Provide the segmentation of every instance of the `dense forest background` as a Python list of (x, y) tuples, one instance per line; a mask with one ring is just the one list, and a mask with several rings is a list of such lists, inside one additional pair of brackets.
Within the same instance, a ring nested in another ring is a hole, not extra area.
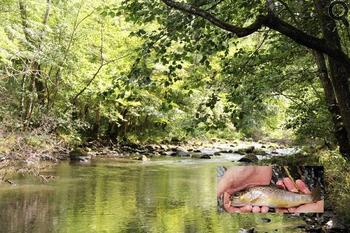
[[(122, 3), (117, 1), (15, 1), (7, 0), (1, 2), (0, 45), (1, 128), (6, 131), (31, 130), (40, 128), (47, 133), (54, 132), (71, 143), (78, 144), (90, 139), (107, 139), (140, 142), (179, 141), (194, 137), (210, 138), (215, 137), (226, 138), (251, 137), (257, 140), (269, 138), (290, 139), (334, 145), (332, 118), (328, 110), (315, 59), (311, 52), (275, 31), (263, 28), (246, 38), (239, 38), (211, 25), (204, 20), (170, 10), (165, 4), (155, 1), (126, 1)], [(235, 7), (227, 8), (223, 5), (207, 4), (214, 11), (220, 11), (229, 21), (233, 14), (239, 25), (254, 17), (261, 9), (261, 2), (234, 1)], [(304, 13), (312, 9), (311, 5), (301, 7), (293, 2), (291, 9), (278, 5), (281, 16), (298, 21), (305, 30), (315, 31), (315, 18)], [(297, 19), (290, 16), (290, 11), (302, 10)], [(341, 31), (345, 43), (349, 42), (345, 32)]]

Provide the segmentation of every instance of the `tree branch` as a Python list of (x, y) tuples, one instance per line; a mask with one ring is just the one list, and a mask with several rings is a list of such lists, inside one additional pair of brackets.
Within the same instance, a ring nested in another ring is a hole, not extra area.
[(27, 41), (28, 42), (32, 43), (33, 41), (32, 37), (28, 31), (29, 26), (28, 21), (28, 15), (25, 2), (22, 0), (20, 0), (19, 3), (20, 14), (22, 23), (23, 30), (25, 37)]
[(206, 11), (192, 5), (183, 3), (176, 2), (172, 0), (162, 0), (165, 4), (171, 7), (193, 15), (199, 16), (209, 21), (213, 24), (227, 31), (229, 31), (233, 33), (239, 37), (244, 37), (249, 35), (255, 32), (261, 28), (264, 24), (264, 21), (268, 18), (265, 16), (258, 16), (255, 22), (250, 25), (251, 26), (245, 27), (239, 27), (223, 21), (211, 14)]
[(218, 0), (217, 2), (212, 5), (212, 6), (205, 10), (208, 11), (213, 10), (215, 8), (224, 1), (226, 0)]
[(325, 40), (310, 35), (280, 19), (272, 14), (262, 15), (257, 16), (256, 20), (250, 25), (246, 27), (240, 27), (226, 22), (221, 20), (210, 13), (192, 5), (184, 3), (180, 3), (172, 0), (161, 0), (168, 6), (186, 13), (198, 16), (203, 18), (207, 20), (216, 26), (232, 33), (239, 37), (244, 37), (249, 35), (257, 31), (264, 26), (279, 32), (293, 40), (297, 43), (307, 47), (318, 51), (324, 53), (333, 58), (341, 62), (350, 70), (350, 58), (342, 51), (326, 43)]

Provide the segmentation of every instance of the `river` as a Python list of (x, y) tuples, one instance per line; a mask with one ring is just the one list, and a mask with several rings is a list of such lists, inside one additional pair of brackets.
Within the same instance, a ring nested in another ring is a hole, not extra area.
[(303, 232), (299, 227), (306, 224), (300, 217), (275, 214), (234, 214), (218, 213), (216, 206), (216, 166), (233, 164), (228, 161), (179, 159), (144, 161), (135, 161), (97, 160), (88, 165), (76, 165), (65, 162), (54, 168), (50, 173), (57, 176), (56, 180), (47, 184), (39, 183), (32, 179), (27, 178), (16, 180), (17, 186), (1, 186), (0, 191), (0, 233), (25, 233), (29, 232), (42, 233), (56, 232), (63, 233), (128, 232), (132, 233), (139, 232), (179, 233), (184, 232), (237, 232), (241, 228), (249, 228), (253, 227), (259, 232)]

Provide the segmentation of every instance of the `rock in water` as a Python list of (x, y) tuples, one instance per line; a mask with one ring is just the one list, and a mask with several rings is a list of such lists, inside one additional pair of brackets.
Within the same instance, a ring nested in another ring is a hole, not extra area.
[(142, 161), (150, 161), (150, 157), (149, 159), (146, 155), (142, 155)]
[(69, 151), (70, 160), (72, 161), (83, 162), (87, 162), (91, 160), (91, 156), (88, 153), (88, 152), (81, 148), (75, 148), (75, 149), (70, 152)]
[(246, 148), (242, 148), (235, 151), (235, 153), (241, 154), (241, 155), (253, 153), (255, 149), (255, 148), (254, 146), (250, 146)]
[(256, 149), (255, 148), (254, 146), (250, 146), (244, 150), (246, 151), (244, 152), (249, 153), (254, 153), (252, 152)]
[(206, 154), (205, 154), (201, 156), (200, 159), (211, 159), (210, 155)]
[(258, 161), (258, 157), (256, 155), (252, 154), (249, 154), (245, 156), (244, 157), (238, 160), (238, 162), (253, 163)]
[(178, 147), (177, 148), (173, 148), (172, 150), (167, 152), (167, 154), (171, 156), (186, 157), (190, 157), (190, 153), (186, 150), (182, 148)]

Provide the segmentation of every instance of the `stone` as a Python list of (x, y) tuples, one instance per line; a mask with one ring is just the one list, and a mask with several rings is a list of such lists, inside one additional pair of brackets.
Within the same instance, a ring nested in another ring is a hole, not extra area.
[(175, 153), (176, 156), (183, 157), (190, 157), (190, 153), (186, 150), (182, 148), (178, 147), (177, 146)]
[(256, 155), (252, 154), (249, 154), (245, 156), (244, 157), (238, 160), (238, 162), (253, 163), (258, 161), (258, 157)]
[(91, 156), (89, 155), (87, 151), (81, 148), (76, 148), (69, 152), (69, 156), (71, 161), (83, 162), (87, 162), (91, 160)]
[(235, 153), (243, 155), (251, 153), (254, 153), (252, 152), (256, 149), (255, 148), (254, 146), (250, 146), (246, 148), (243, 148), (239, 149), (234, 152)]
[(211, 159), (211, 157), (207, 154), (203, 154), (205, 155), (200, 156), (200, 159)]

